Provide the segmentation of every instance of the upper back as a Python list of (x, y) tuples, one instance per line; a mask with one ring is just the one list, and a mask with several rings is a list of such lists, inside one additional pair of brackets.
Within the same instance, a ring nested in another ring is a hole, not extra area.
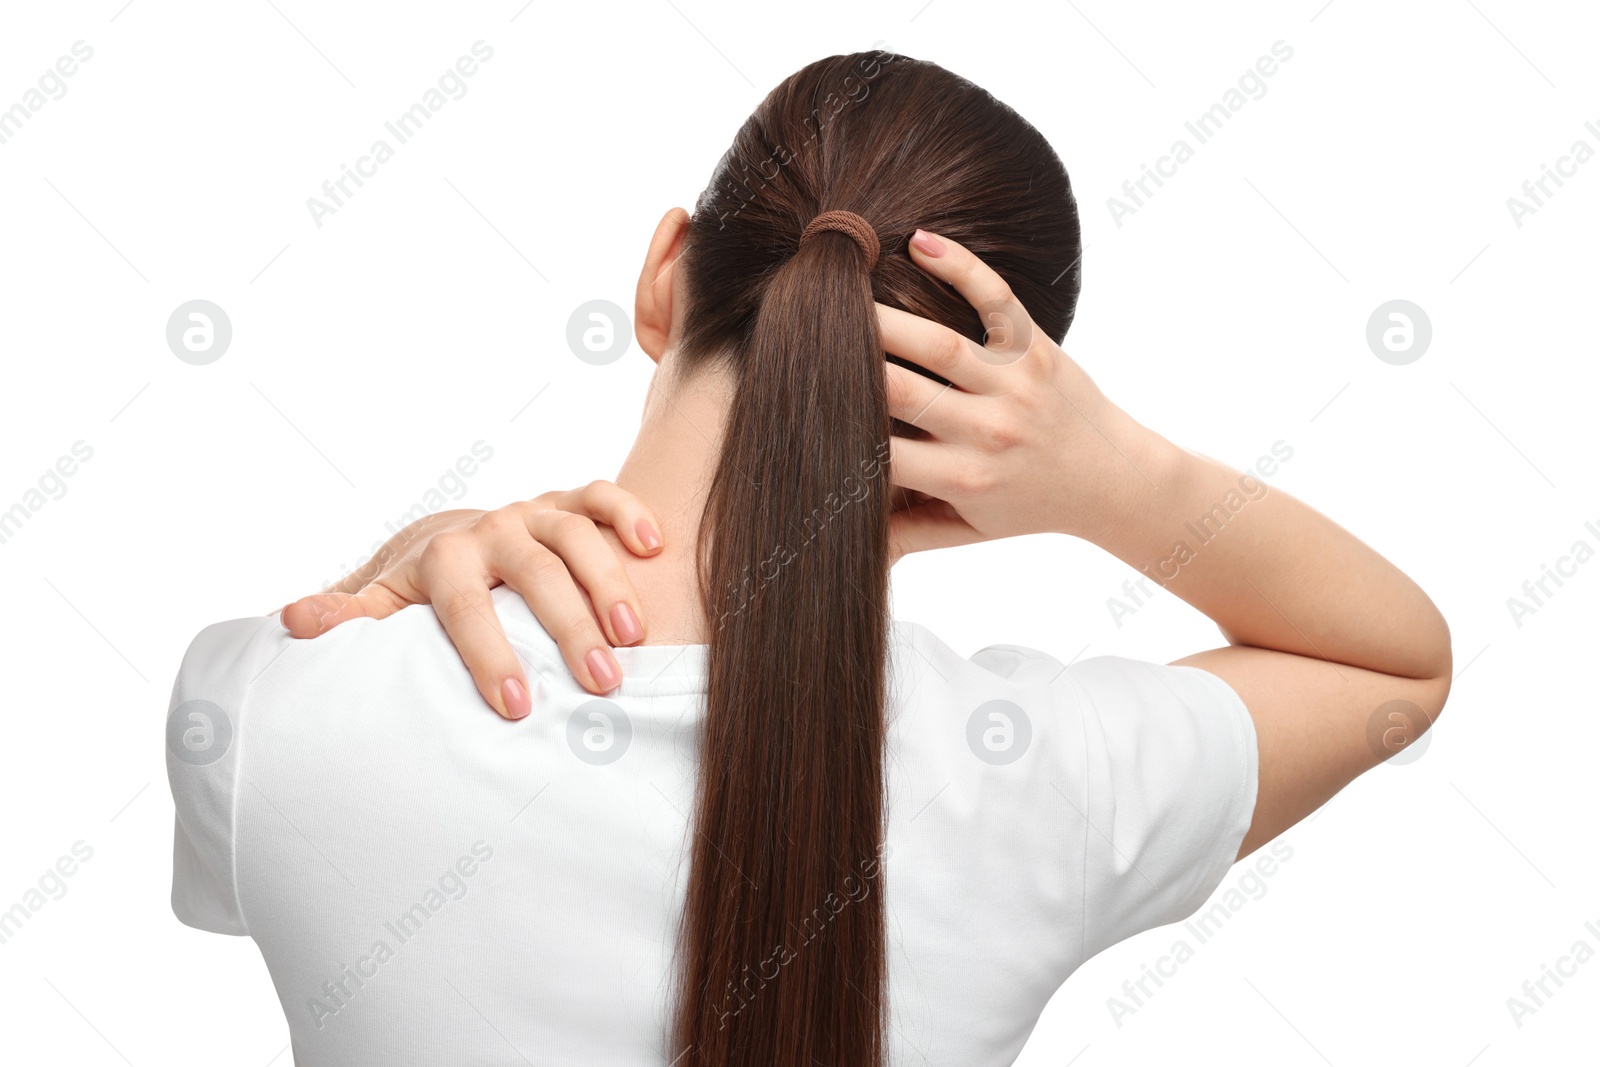
[[(180, 920), (211, 930), (252, 935), (262, 949), (293, 1032), (297, 1065), (426, 1063), (471, 1062), (666, 1063), (676, 940), (697, 774), (699, 735), (706, 647), (694, 645), (616, 649), (626, 681), (606, 699), (582, 691), (521, 599), (502, 586), (495, 607), (531, 681), (534, 713), (511, 723), (487, 710), (430, 607), (345, 624), (313, 642), (293, 641), (271, 617), (216, 624), (194, 640), (177, 681), (169, 724), (169, 769), (178, 816), (173, 903)], [(869, 893), (887, 894), (891, 1063), (1011, 1063), (1052, 992), (1086, 958), (1133, 933), (1192, 914), (1225, 873), (1249, 824), (1255, 797), (1255, 738), (1248, 714), (1228, 686), (1206, 672), (1102, 656), (1067, 667), (1040, 652), (1003, 646), (963, 659), (919, 625), (896, 623), (892, 651), (883, 856), (815, 905), (814, 921), (750, 970), (725, 1010), (756, 997), (834, 916)]]

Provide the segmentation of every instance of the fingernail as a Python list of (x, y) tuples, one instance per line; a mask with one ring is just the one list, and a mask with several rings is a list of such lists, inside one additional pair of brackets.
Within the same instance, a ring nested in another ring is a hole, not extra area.
[(606, 691), (616, 688), (622, 681), (620, 669), (608, 650), (604, 648), (595, 648), (586, 656), (586, 663), (597, 683)]
[(644, 635), (642, 627), (637, 617), (628, 604), (620, 601), (611, 611), (611, 621), (621, 644), (630, 645), (642, 639)]
[(636, 533), (640, 540), (648, 551), (653, 551), (661, 547), (662, 543), (661, 537), (651, 525), (645, 519), (639, 519), (636, 524)]
[(914, 233), (909, 242), (928, 257), (941, 257), (945, 250), (944, 243), (933, 235), (919, 228)]
[(525, 717), (531, 712), (531, 701), (527, 690), (519, 680), (513, 677), (507, 677), (502, 684), (502, 693), (508, 718), (515, 720)]

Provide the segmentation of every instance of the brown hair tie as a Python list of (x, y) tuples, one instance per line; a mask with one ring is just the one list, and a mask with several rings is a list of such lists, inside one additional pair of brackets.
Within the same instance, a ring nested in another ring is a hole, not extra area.
[(865, 257), (867, 270), (871, 271), (878, 260), (880, 249), (879, 240), (871, 224), (861, 216), (848, 210), (831, 210), (819, 214), (806, 226), (800, 237), (801, 245), (818, 232), (835, 231), (845, 233), (855, 240)]

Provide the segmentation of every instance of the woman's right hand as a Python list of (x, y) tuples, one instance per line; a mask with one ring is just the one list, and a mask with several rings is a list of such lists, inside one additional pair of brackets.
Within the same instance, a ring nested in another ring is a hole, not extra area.
[(908, 244), (916, 264), (953, 287), (981, 314), (989, 333), (984, 345), (931, 321), (882, 304), (876, 308), (885, 350), (949, 380), (951, 386), (892, 363), (886, 364), (890, 414), (925, 431), (925, 439), (891, 439), (891, 476), (896, 487), (933, 499), (894, 513), (890, 523), (894, 555), (1030, 533), (1059, 532), (1095, 540), (1120, 523), (1153, 484), (1143, 458), (1156, 438), (1108, 400), (1088, 376), (1032, 319), (1003, 279), (964, 246), (919, 230)]
[(315, 638), (350, 618), (382, 618), (409, 605), (430, 603), (470, 672), (482, 697), (502, 716), (516, 720), (530, 713), (531, 699), (526, 677), (504, 634), (489, 593), (502, 582), (516, 590), (556, 642), (572, 675), (590, 692), (606, 693), (621, 683), (621, 671), (609, 647), (635, 645), (645, 637), (638, 597), (610, 544), (601, 536), (596, 523), (608, 524), (632, 553), (643, 558), (656, 555), (663, 548), (659, 524), (643, 502), (610, 482), (596, 481), (579, 490), (549, 493), (488, 512), (461, 510), (433, 514), (402, 529), (365, 565), (325, 592), (296, 600), (282, 608), (281, 622), (294, 638)]
[(891, 414), (926, 431), (930, 439), (892, 440), (891, 475), (895, 485), (938, 499), (891, 516), (891, 540), (902, 551), (1047, 530), (1073, 534), (1093, 542), (1210, 617), (1230, 643), (1176, 661), (1220, 677), (1244, 704), (1255, 726), (1259, 773), (1254, 815), (1238, 855), (1244, 856), (1322, 805), (1356, 776), (1395, 753), (1387, 739), (1400, 726), (1410, 742), (1439, 716), (1451, 686), (1450, 632), (1436, 606), (1412, 580), (1353, 534), (1288, 494), (1226, 465), (1178, 447), (1138, 424), (1104, 397), (1078, 366), (1035, 326), (1002, 279), (961, 245), (919, 232), (910, 243), (914, 262), (961, 293), (983, 316), (991, 336), (983, 346), (934, 323), (879, 306), (885, 348), (953, 383), (950, 387), (892, 364), (888, 368)]

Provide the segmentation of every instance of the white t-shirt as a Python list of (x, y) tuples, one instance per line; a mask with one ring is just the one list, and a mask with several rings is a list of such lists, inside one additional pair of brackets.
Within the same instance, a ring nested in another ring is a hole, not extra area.
[[(177, 812), (172, 908), (184, 924), (256, 939), (290, 1024), (297, 1067), (572, 1064), (602, 1067), (666, 1064), (675, 935), (684, 893), (706, 646), (618, 648), (624, 684), (603, 700), (581, 690), (521, 598), (503, 586), (492, 595), (508, 636), (528, 671), (534, 712), (514, 723), (487, 709), (430, 607), (411, 607), (381, 621), (354, 620), (311, 642), (291, 639), (273, 616), (214, 624), (191, 643), (176, 684), (167, 731), (169, 775)], [(1227, 873), (1252, 817), (1257, 785), (1256, 733), (1241, 700), (1221, 679), (1203, 670), (1100, 656), (1067, 666), (1035, 650), (996, 645), (965, 660), (917, 624), (895, 623), (889, 711), (886, 850), (880, 873), (857, 891), (886, 893), (892, 1064), (983, 1066), (1012, 1063), (1056, 988), (1087, 958), (1131, 935), (1191, 916)]]

